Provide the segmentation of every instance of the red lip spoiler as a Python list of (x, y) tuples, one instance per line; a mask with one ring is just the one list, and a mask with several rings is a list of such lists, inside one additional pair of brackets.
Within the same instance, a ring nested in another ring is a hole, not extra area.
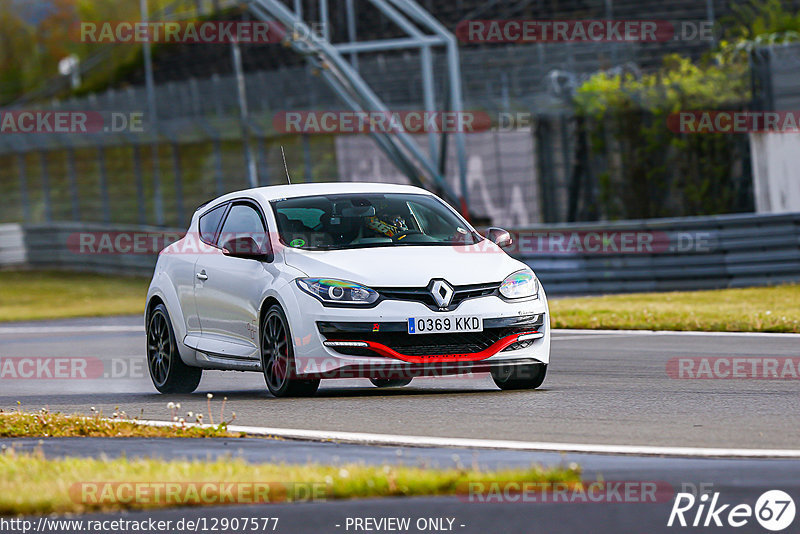
[(535, 331), (524, 332), (507, 336), (497, 341), (487, 348), (480, 352), (460, 354), (434, 355), (408, 355), (402, 354), (383, 344), (370, 341), (358, 340), (327, 340), (330, 342), (355, 342), (364, 343), (373, 351), (383, 356), (398, 359), (410, 363), (434, 363), (454, 361), (460, 361), (471, 362), (484, 360), (498, 353), (514, 343), (517, 342), (520, 337), (540, 333)]

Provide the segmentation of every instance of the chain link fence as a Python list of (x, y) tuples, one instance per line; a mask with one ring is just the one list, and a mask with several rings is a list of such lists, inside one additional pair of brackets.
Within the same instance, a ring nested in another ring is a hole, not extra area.
[[(364, 163), (365, 148), (349, 149), (333, 135), (288, 135), (274, 129), (273, 115), (288, 110), (340, 109), (344, 107), (316, 72), (281, 45), (241, 45), (248, 116), (242, 121), (230, 45), (194, 44), (155, 48), (156, 115), (150, 116), (146, 88), (134, 84), (143, 77), (139, 66), (120, 79), (110, 77), (106, 86), (94, 93), (53, 100), (65, 78), (53, 79), (53, 89), (45, 89), (16, 104), (16, 109), (113, 113), (144, 116), (143, 131), (100, 132), (82, 135), (40, 134), (0, 135), (0, 187), (3, 193), (0, 221), (36, 223), (59, 221), (185, 226), (196, 206), (217, 195), (249, 187), (248, 154), (253, 155), (258, 185), (286, 183), (280, 149), (283, 145), (295, 181), (354, 180), (357, 169), (381, 167)], [(601, 206), (603, 197), (626, 185), (619, 177), (621, 151), (610, 142), (608, 150), (587, 155), (588, 134), (581, 133), (569, 103), (552, 83), (554, 70), (578, 81), (601, 68), (642, 63), (642, 55), (657, 49), (652, 43), (541, 43), (520, 45), (481, 47), (465, 45), (460, 52), (465, 108), (487, 112), (495, 119), (500, 113), (529, 114), (531, 142), (508, 141), (502, 134), (468, 139), (480, 170), (470, 184), (471, 211), (481, 219), (504, 218), (493, 215), (514, 202), (513, 187), (524, 188), (525, 214), (518, 219), (531, 223), (624, 218), (627, 213)], [(392, 109), (420, 109), (423, 98), (418, 56), (406, 52), (359, 57), (360, 74)], [(158, 17), (173, 20), (202, 16), (242, 17), (235, 1), (179, 0)], [(641, 15), (641, 6), (621, 0), (581, 8), (582, 2), (565, 2), (561, 9), (571, 16), (593, 17)], [(421, 4), (453, 24), (465, 18), (486, 17), (496, 13), (479, 1), (454, 5)], [(748, 164), (745, 156), (732, 166), (742, 191), (731, 211), (746, 211)], [(723, 12), (720, 1), (691, 6), (670, 18), (704, 19), (710, 11)], [(437, 109), (448, 109), (442, 75), (436, 78)], [(82, 67), (87, 75), (102, 62), (103, 51)], [(529, 16), (542, 5), (507, 12), (507, 16)], [(383, 32), (384, 21), (374, 20), (359, 29)], [(444, 57), (434, 54), (435, 71), (444, 69)], [(380, 171), (373, 176), (379, 180), (393, 173)], [(511, 155), (508, 146), (525, 147)], [(364, 170), (356, 178), (367, 179)], [(673, 206), (681, 200), (672, 195)]]

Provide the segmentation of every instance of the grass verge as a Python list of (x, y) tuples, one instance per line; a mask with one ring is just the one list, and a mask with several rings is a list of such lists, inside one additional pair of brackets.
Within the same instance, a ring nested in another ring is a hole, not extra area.
[(452, 495), (465, 492), (469, 483), (516, 482), (578, 485), (580, 472), (577, 466), (544, 469), (540, 467), (494, 471), (484, 471), (459, 465), (451, 469), (433, 469), (409, 466), (327, 465), (251, 464), (241, 460), (228, 458), (212, 461), (166, 461), (151, 459), (106, 459), (80, 458), (46, 459), (42, 453), (19, 453), (11, 448), (0, 454), (0, 515), (60, 514), (196, 506), (382, 497)]
[[(564, 484), (568, 487), (580, 487), (580, 470), (577, 465), (545, 469), (538, 466), (522, 469), (483, 471), (477, 466), (466, 467), (454, 458), (455, 468), (431, 469), (426, 466), (370, 466), (361, 464), (327, 465), (251, 464), (241, 460), (228, 458), (212, 461), (141, 459), (71, 458), (47, 459), (41, 451), (26, 454), (4, 446), (0, 456), (0, 516), (79, 513), (193, 506), (202, 506), (400, 496), (426, 496), (464, 494), (470, 489), (469, 483), (517, 483)], [(232, 437), (224, 423), (213, 428), (147, 427), (128, 422), (103, 419), (99, 414), (90, 417), (68, 416), (44, 411), (29, 413), (17, 410), (0, 413), (0, 437), (168, 437), (173, 438)]]
[(14, 321), (137, 314), (143, 313), (149, 281), (145, 279), (58, 271), (0, 271), (0, 321)]
[(618, 295), (597, 297), (554, 299), (550, 303), (553, 328), (659, 330), (800, 333), (800, 285), (782, 285), (770, 287), (705, 291)]
[(155, 427), (141, 425), (131, 422), (105, 419), (99, 412), (92, 416), (66, 415), (42, 411), (34, 413), (20, 411), (0, 412), (0, 438), (25, 437), (144, 437), (177, 438), (203, 438), (238, 437), (242, 435), (228, 432), (226, 423), (213, 426), (187, 426), (177, 423), (173, 426)]
[[(800, 333), (800, 284), (769, 287), (704, 291), (634, 294), (550, 300), (554, 328), (723, 331)], [(0, 321), (47, 319), (87, 316), (104, 316), (143, 313), (148, 283), (146, 279), (51, 271), (0, 271)]]

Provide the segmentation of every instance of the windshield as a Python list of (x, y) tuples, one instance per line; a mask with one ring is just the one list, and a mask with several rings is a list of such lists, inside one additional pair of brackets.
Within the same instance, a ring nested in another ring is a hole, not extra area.
[(314, 250), (323, 250), (416, 245), (470, 245), (482, 240), (461, 218), (435, 197), (413, 194), (341, 194), (303, 197), (272, 201), (271, 205), (275, 213), (281, 242), (289, 247)]

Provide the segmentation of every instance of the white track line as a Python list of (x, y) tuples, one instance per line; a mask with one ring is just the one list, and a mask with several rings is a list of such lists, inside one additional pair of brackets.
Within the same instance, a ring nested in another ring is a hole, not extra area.
[(0, 327), (0, 335), (12, 335), (27, 334), (31, 335), (44, 334), (63, 334), (86, 333), (127, 333), (131, 332), (140, 333), (144, 333), (144, 326), (138, 326), (90, 325), (84, 326), (76, 325), (74, 326), (31, 326), (9, 327)]
[[(333, 441), (352, 444), (483, 449), (548, 452), (563, 452), (620, 455), (688, 457), (745, 458), (800, 458), (800, 450), (770, 449), (739, 449), (613, 445), (534, 442), (499, 440), (413, 436), (348, 432), (238, 426), (230, 425), (227, 430), (234, 433), (244, 433), (257, 436), (266, 436), (315, 441)], [(131, 420), (130, 422), (146, 426), (163, 427), (176, 426), (173, 422), (148, 420)], [(206, 424), (185, 423), (187, 427), (198, 426), (205, 428), (213, 426)]]

